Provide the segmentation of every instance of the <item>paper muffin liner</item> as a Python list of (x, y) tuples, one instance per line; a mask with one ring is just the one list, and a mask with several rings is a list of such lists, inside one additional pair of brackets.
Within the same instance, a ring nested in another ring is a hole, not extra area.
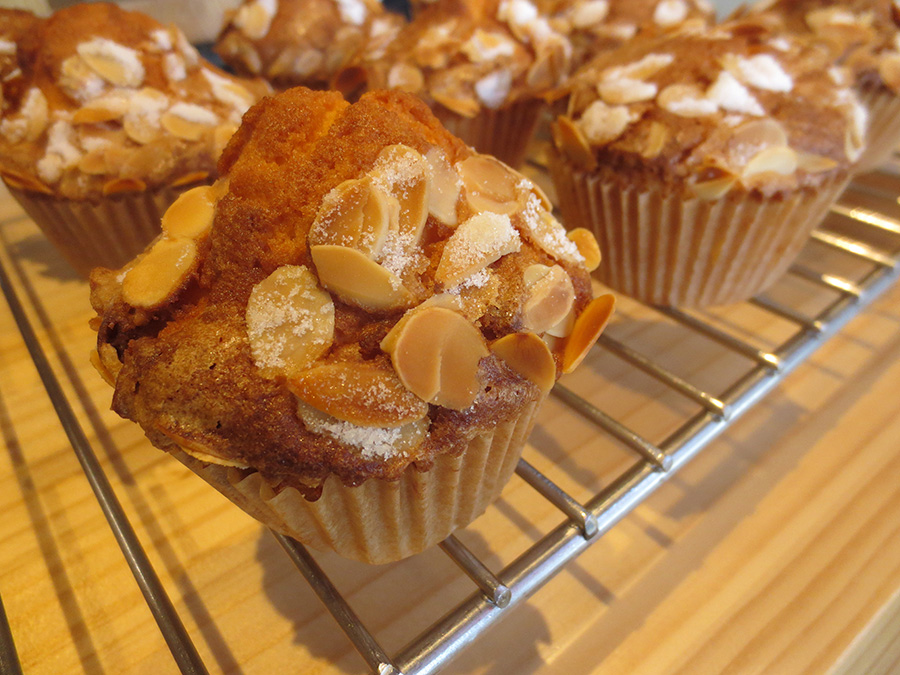
[(518, 416), (475, 438), (458, 457), (439, 456), (431, 469), (423, 472), (409, 466), (397, 481), (370, 479), (356, 487), (347, 487), (333, 475), (326, 480), (320, 499), (310, 503), (294, 488), (285, 488), (277, 495), (259, 473), (202, 462), (181, 451), (173, 452), (174, 456), (249, 514), (269, 527), (315, 549), (335, 552), (342, 556), (367, 563), (378, 564), (399, 560), (422, 551), (439, 542), (480, 515), (498, 496), (512, 475), (543, 399), (525, 406)]
[(528, 147), (540, 120), (541, 114), (547, 105), (543, 100), (536, 99), (517, 102), (496, 110), (482, 109), (476, 116), (469, 118), (454, 113), (441, 106), (435, 106), (435, 114), (447, 130), (481, 153), (492, 155), (514, 168), (521, 166), (524, 161)]
[(719, 305), (747, 300), (771, 285), (785, 272), (846, 185), (850, 176), (840, 175), (810, 191), (798, 190), (793, 195), (770, 197), (734, 189), (716, 201), (708, 201), (651, 185), (635, 187), (604, 179), (596, 173), (574, 169), (554, 152), (549, 162), (564, 222), (567, 228), (585, 227), (595, 233), (604, 258), (596, 273), (599, 279), (614, 289), (651, 305), (698, 307)]
[(92, 269), (99, 266), (117, 269), (142, 252), (147, 244), (161, 232), (161, 217), (168, 207), (183, 191), (195, 187), (196, 183), (175, 187), (164, 187), (153, 190), (123, 193), (106, 197), (95, 203), (85, 200), (73, 200), (19, 189), (4, 181), (9, 191), (79, 275), (87, 277)]
[(883, 165), (898, 148), (900, 144), (900, 97), (885, 86), (877, 84), (860, 85), (856, 90), (861, 102), (869, 111), (869, 119), (866, 146), (855, 168), (857, 172), (873, 171)]

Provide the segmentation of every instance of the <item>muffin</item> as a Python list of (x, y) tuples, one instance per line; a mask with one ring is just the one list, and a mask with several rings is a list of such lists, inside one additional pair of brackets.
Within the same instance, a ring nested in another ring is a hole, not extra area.
[(830, 50), (836, 64), (844, 66), (851, 72), (857, 95), (869, 111), (870, 119), (867, 146), (857, 165), (857, 171), (871, 170), (884, 163), (900, 143), (900, 13), (895, 2), (888, 0), (792, 0), (761, 3), (741, 12), (749, 19), (774, 21), (773, 25), (790, 32), (811, 37)]
[(246, 0), (238, 8), (228, 14), (215, 46), (216, 51), (235, 72), (250, 76), (261, 76), (280, 89), (302, 85), (315, 88), (327, 88), (336, 73), (356, 59), (366, 47), (375, 54), (391, 41), (404, 22), (400, 16), (386, 11), (377, 0)]
[(380, 56), (368, 52), (353, 66), (343, 70), (334, 83), (345, 94), (362, 85), (371, 89), (394, 88), (417, 94), (426, 101), (447, 129), (480, 152), (493, 155), (513, 167), (521, 164), (541, 113), (546, 108), (545, 95), (560, 84), (568, 73), (571, 48), (566, 38), (553, 29), (528, 0), (518, 0), (514, 11), (504, 2), (475, 3), (464, 0), (441, 0), (426, 7), (405, 27)]
[(217, 158), (239, 123), (242, 113), (268, 88), (260, 83), (242, 82), (205, 63), (176, 28), (166, 28), (142, 14), (124, 11), (112, 4), (98, 3), (65, 8), (44, 21), (21, 11), (0, 10), (0, 72), (4, 74), (0, 123), (0, 175), (14, 196), (78, 272), (86, 276), (94, 265), (119, 266), (137, 254), (159, 231), (160, 215), (186, 186), (214, 180)]
[(537, 4), (542, 13), (549, 17), (550, 23), (570, 40), (573, 50), (573, 66), (578, 67), (598, 53), (616, 48), (640, 33), (669, 31), (711, 25), (715, 19), (715, 9), (705, 0), (578, 0), (574, 2), (558, 0), (542, 0)]
[(567, 113), (553, 122), (554, 146), (550, 164), (566, 226), (592, 228), (606, 257), (598, 278), (616, 289), (650, 304), (696, 307), (737, 302), (762, 291), (786, 270), (846, 183), (865, 141), (866, 113), (843, 74), (830, 66), (828, 52), (750, 23), (732, 22), (701, 32), (691, 31), (635, 40), (598, 57), (578, 72), (564, 91)]
[(351, 106), (337, 93), (294, 88), (252, 107), (221, 159), (219, 182), (187, 193), (164, 215), (162, 237), (123, 270), (96, 270), (92, 276), (92, 301), (97, 312), (98, 346), (93, 362), (114, 387), (113, 410), (141, 425), (154, 445), (169, 451), (262, 523), (314, 547), (375, 564), (409, 556), (439, 541), (483, 512), (511, 475), (540, 404), (560, 372), (572, 371), (599, 335), (613, 307), (610, 295), (592, 300), (588, 268), (600, 262), (595, 240), (586, 231), (566, 236), (538, 187), (489, 156), (477, 155), (443, 128), (420, 100), (400, 92), (370, 92)]

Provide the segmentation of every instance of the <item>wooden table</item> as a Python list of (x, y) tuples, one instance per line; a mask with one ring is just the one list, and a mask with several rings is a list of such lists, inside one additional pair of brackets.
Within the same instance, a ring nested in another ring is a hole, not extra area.
[[(764, 400), (583, 555), (453, 662), (448, 673), (743, 673), (900, 673), (900, 288), (896, 286), (847, 326)], [(270, 534), (175, 461), (151, 446), (137, 427), (108, 411), (111, 391), (87, 363), (92, 336), (86, 283), (74, 276), (5, 192), (0, 199), (0, 252), (59, 378), (116, 492), (210, 671), (234, 673), (365, 673), (366, 667)], [(66, 439), (5, 304), (1, 306), (0, 319), (0, 591), (25, 673), (164, 673), (177, 669)], [(321, 553), (316, 558), (390, 654), (395, 652), (474, 589), (440, 551), (430, 551), (405, 562), (372, 568)], [(579, 499), (591, 496), (634, 459), (629, 452), (553, 398), (549, 401), (525, 457)], [(645, 429), (649, 438), (663, 438), (683, 417), (686, 406), (607, 353), (588, 360), (570, 382), (617, 418)], [(498, 503), (459, 537), (498, 570), (562, 519), (515, 476)], [(702, 384), (728, 373), (731, 362), (679, 338), (640, 308), (624, 301), (610, 334), (663, 359), (675, 349), (694, 351), (696, 358), (678, 359), (683, 376)], [(720, 320), (769, 338), (770, 326), (744, 306), (721, 314)]]

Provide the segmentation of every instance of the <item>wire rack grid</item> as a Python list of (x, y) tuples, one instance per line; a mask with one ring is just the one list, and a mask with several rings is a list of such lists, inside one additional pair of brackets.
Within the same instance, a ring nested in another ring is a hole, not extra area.
[[(517, 476), (562, 513), (562, 521), (498, 572), (494, 570), (453, 535), (439, 546), (473, 582), (473, 592), (393, 656), (387, 653), (359, 618), (323, 569), (303, 546), (281, 535), (275, 537), (374, 673), (434, 674), (596, 541), (779, 383), (821, 345), (895, 282), (900, 272), (900, 210), (896, 197), (897, 167), (893, 163), (881, 172), (854, 182), (810, 242), (799, 262), (786, 275), (788, 283), (806, 285), (804, 292), (779, 295), (777, 288), (749, 302), (755, 309), (780, 319), (786, 327), (781, 338), (771, 344), (730, 323), (727, 315), (688, 313), (673, 309), (650, 308), (655, 320), (715, 345), (742, 360), (743, 366), (715, 386), (698, 386), (677, 371), (678, 353), (663, 359), (634, 350), (613, 326), (595, 348), (638, 370), (696, 407), (673, 432), (657, 442), (614, 418), (589, 400), (589, 392), (578, 391), (578, 383), (565, 380), (552, 391), (556, 398), (633, 452), (635, 460), (590, 498), (579, 501), (523, 458), (516, 469)], [(185, 673), (203, 673), (207, 670), (151, 565), (92, 450), (28, 320), (5, 267), (0, 264), (0, 285), (61, 423), (179, 669)], [(5, 614), (0, 604), (0, 673), (21, 673)], [(537, 180), (544, 180), (543, 168), (531, 166)]]

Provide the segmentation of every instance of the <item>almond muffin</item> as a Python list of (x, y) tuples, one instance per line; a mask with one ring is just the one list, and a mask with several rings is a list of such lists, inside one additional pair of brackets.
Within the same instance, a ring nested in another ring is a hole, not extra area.
[(367, 48), (375, 54), (391, 41), (404, 22), (400, 16), (386, 11), (378, 0), (245, 0), (238, 8), (228, 14), (215, 46), (216, 51), (228, 65), (240, 74), (263, 77), (279, 89), (302, 85), (315, 88), (327, 88), (335, 74), (353, 61)]
[(164, 215), (162, 237), (122, 270), (95, 270), (91, 280), (99, 342), (94, 364), (114, 387), (113, 410), (141, 425), (154, 445), (169, 451), (260, 521), (313, 547), (369, 562), (395, 561), (436, 543), (483, 512), (512, 474), (538, 407), (560, 372), (572, 370), (595, 341), (613, 308), (610, 295), (592, 300), (588, 269), (600, 261), (595, 239), (584, 231), (566, 237), (539, 188), (495, 159), (476, 154), (442, 128), (421, 100), (400, 92), (371, 92), (351, 106), (337, 93), (294, 88), (254, 106), (222, 157), (218, 183), (187, 192)]
[(756, 23), (732, 22), (702, 32), (672, 33), (656, 38), (639, 38), (598, 57), (578, 72), (564, 91), (567, 113), (555, 120), (551, 170), (566, 226), (592, 228), (607, 258), (599, 276), (612, 287), (650, 304), (699, 306), (738, 302), (764, 289), (784, 272), (843, 188), (865, 142), (866, 112), (841, 72), (831, 67), (827, 51), (767, 30)]
[(878, 168), (900, 145), (900, 10), (894, 0), (791, 0), (760, 3), (740, 12), (748, 19), (767, 21), (772, 26), (814, 39), (831, 51), (836, 64), (844, 66), (850, 71), (857, 94), (869, 111), (870, 117), (867, 147), (858, 163), (857, 170), (862, 171)]
[(399, 34), (380, 55), (367, 52), (359, 62), (341, 72), (334, 84), (347, 95), (361, 85), (371, 89), (393, 88), (417, 94), (426, 101), (447, 129), (482, 153), (491, 154), (514, 167), (521, 164), (541, 113), (546, 108), (544, 96), (561, 83), (569, 71), (571, 48), (567, 39), (552, 27), (529, 0), (518, 0), (517, 8), (527, 6), (528, 16), (512, 13), (507, 3), (496, 0), (480, 3), (463, 0), (440, 0), (424, 8)]
[(4, 74), (0, 123), (0, 174), (11, 191), (78, 272), (86, 276), (94, 264), (121, 265), (136, 254), (159, 232), (159, 217), (185, 186), (215, 179), (216, 160), (247, 109), (267, 88), (264, 84), (239, 81), (204, 62), (178, 29), (165, 27), (143, 14), (124, 11), (111, 4), (94, 2), (61, 10), (45, 20), (20, 12), (0, 9), (0, 71)]

